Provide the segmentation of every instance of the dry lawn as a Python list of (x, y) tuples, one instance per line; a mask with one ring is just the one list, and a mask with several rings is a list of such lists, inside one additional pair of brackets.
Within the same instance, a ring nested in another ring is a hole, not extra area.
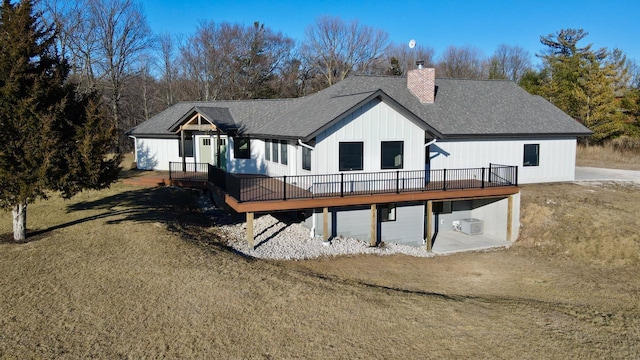
[[(258, 261), (242, 257), (224, 246), (210, 227), (211, 223), (195, 206), (199, 193), (172, 188), (141, 189), (118, 184), (103, 192), (86, 192), (67, 202), (56, 198), (29, 206), (30, 242), (24, 244), (0, 243), (0, 358), (300, 358), (636, 358), (640, 357), (640, 271), (637, 230), (640, 207), (640, 189), (615, 186), (542, 185), (523, 188), (523, 232), (520, 241), (509, 250), (422, 259), (400, 256), (361, 256), (290, 262)], [(10, 214), (1, 214), (0, 233), (10, 233)]]
[(597, 167), (619, 169), (640, 170), (640, 151), (636, 150), (620, 150), (615, 148), (610, 144), (599, 146), (585, 146), (581, 145), (577, 147), (576, 162), (577, 166)]

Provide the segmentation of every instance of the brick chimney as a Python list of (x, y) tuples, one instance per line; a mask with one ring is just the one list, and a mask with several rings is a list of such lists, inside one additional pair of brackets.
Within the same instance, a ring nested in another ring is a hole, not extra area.
[(417, 61), (418, 69), (410, 70), (407, 74), (407, 86), (410, 92), (418, 98), (421, 103), (434, 103), (435, 93), (435, 68), (423, 68), (424, 61)]

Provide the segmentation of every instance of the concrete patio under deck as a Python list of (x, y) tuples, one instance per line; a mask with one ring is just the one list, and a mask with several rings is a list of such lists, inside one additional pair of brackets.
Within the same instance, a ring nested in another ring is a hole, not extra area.
[(468, 235), (461, 232), (449, 231), (443, 231), (438, 233), (438, 234), (432, 248), (432, 253), (441, 255), (472, 251), (479, 251), (500, 248), (507, 248), (511, 246), (512, 242), (495, 238), (488, 235)]

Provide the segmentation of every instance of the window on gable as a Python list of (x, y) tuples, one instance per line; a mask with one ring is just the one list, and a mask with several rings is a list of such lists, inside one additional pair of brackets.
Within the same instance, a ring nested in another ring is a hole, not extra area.
[(525, 144), (524, 149), (523, 166), (539, 166), (539, 144)]
[[(194, 146), (193, 137), (191, 133), (185, 132), (184, 143), (184, 157), (193, 157), (194, 155)], [(183, 157), (183, 147), (181, 141), (181, 140), (178, 141), (179, 153), (179, 157)]]
[(302, 169), (310, 171), (311, 169), (311, 149), (310, 149), (306, 147), (302, 147)]
[(383, 222), (395, 221), (396, 219), (396, 208), (395, 204), (386, 204), (380, 207), (380, 221)]
[(275, 140), (273, 140), (272, 143), (272, 161), (274, 162), (278, 162), (279, 154), (279, 143)]
[(339, 171), (350, 171), (363, 170), (363, 142), (339, 142)]
[(271, 143), (270, 141), (265, 139), (264, 141), (265, 145), (265, 159), (268, 161), (270, 161), (271, 151)]
[(236, 137), (234, 140), (234, 157), (238, 159), (250, 159), (251, 154), (250, 147), (250, 139), (246, 137)]
[(381, 169), (403, 169), (403, 141), (382, 141), (381, 144)]
[(288, 155), (287, 153), (288, 149), (287, 142), (283, 140), (281, 143), (281, 159), (280, 159), (282, 164), (287, 165), (288, 161)]

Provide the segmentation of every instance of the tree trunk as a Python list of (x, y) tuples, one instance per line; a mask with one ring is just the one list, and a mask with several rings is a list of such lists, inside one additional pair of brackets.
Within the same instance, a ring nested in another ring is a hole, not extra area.
[(19, 203), (21, 204), (14, 205), (12, 209), (13, 224), (14, 240), (17, 242), (21, 242), (26, 240), (26, 227), (27, 203)]

